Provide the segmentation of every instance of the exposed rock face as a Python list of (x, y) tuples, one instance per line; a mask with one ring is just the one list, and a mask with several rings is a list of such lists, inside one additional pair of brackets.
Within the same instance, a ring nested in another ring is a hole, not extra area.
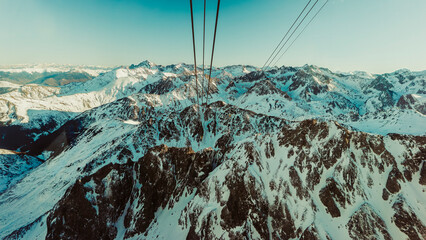
[(407, 94), (409, 95), (404, 95), (400, 97), (396, 105), (396, 106), (401, 108), (402, 109), (414, 109), (425, 115), (426, 115), (426, 102), (421, 102), (417, 97), (412, 95), (413, 94)]
[[(408, 171), (413, 176), (420, 176), (422, 164), (425, 149), (408, 148), (425, 141), (424, 137), (413, 137), (397, 135), (383, 137), (349, 131), (336, 123), (327, 123), (314, 120), (293, 123), (240, 110), (221, 102), (216, 102), (207, 107), (201, 122), (196, 113), (196, 108), (190, 107), (179, 113), (170, 113), (150, 125), (146, 115), (136, 117), (140, 124), (132, 139), (144, 149), (149, 147), (142, 157), (135, 159), (132, 151), (123, 149), (119, 156), (120, 164), (108, 164), (91, 174), (78, 180), (57, 204), (47, 219), (48, 239), (70, 239), (100, 236), (105, 239), (124, 238), (154, 238), (158, 236), (168, 237), (166, 223), (171, 225), (176, 236), (189, 239), (242, 238), (264, 239), (279, 237), (283, 239), (331, 239), (344, 235), (354, 239), (395, 238), (390, 232), (398, 231), (404, 236), (412, 237), (415, 232), (403, 224), (409, 220), (418, 221), (413, 229), (421, 234), (424, 223), (413, 213), (393, 202), (408, 185), (419, 187), (419, 183), (405, 177), (401, 172)], [(158, 138), (163, 142), (200, 142), (214, 136), (216, 140), (215, 150), (207, 149), (195, 152), (190, 148), (160, 146), (154, 147)], [(381, 214), (382, 209), (395, 211), (394, 221)], [(405, 149), (402, 158), (389, 147), (397, 145)], [(327, 227), (318, 219), (325, 219), (341, 227), (333, 228)], [(165, 124), (164, 119), (179, 118), (181, 124)], [(386, 201), (382, 200), (383, 185), (388, 192)], [(228, 135), (229, 129), (241, 129), (232, 135)], [(76, 209), (86, 209), (82, 215)], [(253, 132), (259, 132), (254, 136), (248, 136)], [(356, 210), (352, 215), (348, 215), (352, 209)], [(189, 126), (187, 131), (181, 126)], [(154, 111), (148, 114), (160, 114)], [(152, 128), (159, 129), (153, 133)], [(403, 199), (398, 201), (405, 204)]]
[[(370, 120), (384, 113), (385, 124), (399, 121), (390, 114), (408, 113), (415, 120), (423, 119), (419, 110), (397, 108), (393, 102), (400, 96), (412, 93), (413, 98), (421, 99), (416, 87), (410, 84), (422, 82), (422, 73), (402, 72), (377, 76), (365, 74), (335, 74), (328, 70), (310, 66), (299, 68), (278, 68), (263, 72), (250, 67), (234, 66), (214, 70), (215, 77), (211, 83), (209, 104), (197, 105), (192, 66), (184, 64), (165, 66), (145, 62), (126, 68), (121, 68), (85, 83), (73, 83), (79, 86), (78, 92), (71, 86), (62, 87), (60, 97), (47, 92), (53, 98), (63, 101), (62, 97), (77, 94), (85, 98), (80, 103), (89, 109), (71, 120), (42, 134), (21, 149), (33, 154), (46, 156), (46, 161), (28, 173), (24, 178), (0, 195), (0, 238), (97, 239), (351, 239), (422, 239), (425, 235), (424, 195), (426, 180), (426, 137), (392, 134), (375, 135), (357, 131), (330, 119), (344, 122)], [(43, 101), (44, 97), (33, 93)]]
[(419, 181), (420, 184), (425, 185), (426, 185), (426, 165), (424, 160), (421, 168), (421, 173), (420, 173), (421, 175)]
[(330, 179), (327, 179), (327, 183), (326, 187), (321, 190), (320, 193), (319, 197), (320, 197), (322, 203), (326, 206), (327, 212), (329, 212), (332, 217), (340, 217), (341, 213), (338, 206), (337, 205), (338, 203), (341, 207), (345, 208), (346, 199), (345, 198), (342, 191), (337, 187), (337, 183), (332, 178), (328, 178)]
[[(392, 208), (396, 212), (392, 218), (395, 223), (395, 225), (411, 239), (424, 239), (426, 236), (426, 227), (424, 223), (418, 218), (416, 214), (412, 209), (406, 202), (404, 198), (401, 195), (395, 202)], [(417, 214), (422, 214), (422, 212), (418, 212)]]
[[(395, 132), (407, 134), (424, 135), (422, 125), (426, 111), (425, 94), (426, 85), (425, 72), (397, 71), (393, 73), (378, 75), (363, 73), (334, 73), (327, 69), (314, 66), (272, 68), (264, 71), (252, 66), (237, 65), (220, 68), (213, 68), (212, 77), (209, 87), (210, 102), (221, 100), (255, 112), (292, 120), (319, 118), (325, 120), (335, 120), (363, 131), (380, 134)], [(117, 68), (93, 78), (108, 69), (90, 69), (74, 72), (71, 68), (65, 71), (43, 72), (41, 68), (31, 74), (25, 72), (25, 68), (21, 73), (0, 72), (0, 136), (11, 140), (0, 142), (0, 147), (12, 150), (19, 150), (24, 146), (56, 130), (66, 122), (84, 111), (139, 93), (145, 96), (152, 106), (171, 106), (181, 109), (196, 102), (196, 83), (192, 72), (194, 66), (182, 64), (164, 66), (145, 61), (139, 64)], [(367, 127), (372, 122), (381, 126), (374, 128)], [(17, 75), (18, 81), (14, 81), (12, 75)], [(19, 84), (10, 83), (5, 81), (11, 81)]]
[(311, 95), (316, 95), (327, 92), (329, 88), (326, 83), (331, 80), (325, 76), (319, 76), (313, 73), (309, 67), (307, 71), (303, 70), (299, 70), (294, 76), (291, 80), (292, 82), (289, 88), (290, 91), (294, 91), (298, 90), (300, 97), (309, 101), (311, 99)]
[(262, 72), (256, 72), (254, 71), (237, 78), (236, 81), (248, 82), (252, 82), (263, 79), (265, 78), (265, 74)]
[(404, 181), (402, 173), (396, 168), (393, 168), (391, 172), (389, 174), (388, 181), (387, 179), (386, 186), (387, 190), (391, 193), (394, 194), (400, 191), (401, 187), (401, 186), (398, 181)]
[[(313, 223), (312, 225), (305, 229), (302, 234), (300, 238), (300, 240), (319, 240), (323, 238), (320, 236), (316, 227)], [(330, 238), (326, 233), (325, 238), (326, 239), (330, 239)]]
[(156, 94), (161, 95), (170, 92), (174, 87), (173, 81), (170, 79), (163, 79), (159, 81), (152, 84), (150, 84), (141, 89), (141, 92), (145, 92), (149, 94)]
[(368, 204), (364, 204), (363, 206), (352, 215), (347, 225), (349, 233), (349, 236), (353, 239), (360, 239), (364, 240), (373, 239), (384, 239), (388, 240), (392, 239), (388, 231), (384, 221), (380, 218), (378, 214), (374, 212)]
[(370, 83), (369, 87), (381, 91), (387, 91), (392, 88), (392, 84), (385, 78), (387, 77), (382, 76), (378, 76), (375, 80)]
[(48, 216), (48, 230), (47, 239), (94, 239), (98, 238), (103, 239), (113, 239), (117, 234), (117, 229), (108, 227), (113, 222), (115, 223), (122, 214), (133, 185), (131, 168), (125, 165), (114, 165), (110, 164), (99, 170), (95, 175), (78, 180), (76, 184), (66, 193), (66, 197), (58, 203), (59, 207), (54, 209), (52, 214)]
[(79, 179), (73, 187), (68, 191), (48, 218), (48, 230), (47, 239), (92, 239), (96, 238), (107, 239), (113, 239), (118, 235), (117, 228), (119, 224), (126, 229), (123, 237), (130, 237), (136, 234), (145, 232), (155, 218), (155, 213), (159, 208), (172, 207), (174, 202), (184, 195), (184, 189), (180, 185), (191, 188), (193, 192), (212, 169), (212, 163), (208, 161), (213, 159), (211, 150), (201, 153), (195, 153), (189, 148), (185, 149), (169, 148), (165, 146), (160, 146), (150, 150), (145, 156), (135, 163), (129, 161), (126, 165), (110, 164), (102, 168), (93, 175)]
[(247, 94), (249, 94), (266, 95), (277, 94), (289, 100), (291, 100), (291, 97), (286, 93), (277, 88), (276, 87), (271, 81), (267, 80), (265, 80), (257, 83), (247, 91)]

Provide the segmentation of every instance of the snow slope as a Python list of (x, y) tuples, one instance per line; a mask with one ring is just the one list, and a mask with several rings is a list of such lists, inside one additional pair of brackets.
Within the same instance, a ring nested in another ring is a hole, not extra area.
[[(197, 107), (193, 105), (181, 110), (171, 111), (161, 108), (149, 108), (138, 94), (85, 112), (74, 121), (81, 124), (72, 131), (74, 135), (66, 148), (46, 147), (46, 151), (53, 151), (52, 157), (0, 196), (0, 236), (19, 236), (26, 239), (27, 234), (45, 236), (49, 239), (99, 236), (103, 238), (166, 239), (172, 234), (180, 239), (187, 237), (199, 238), (239, 238), (247, 235), (256, 240), (270, 237), (319, 239), (368, 238), (402, 238), (424, 235), (425, 214), (424, 175), (425, 138), (399, 135), (382, 136), (347, 130), (336, 122), (320, 122), (315, 120), (291, 121), (236, 108), (223, 102), (216, 102), (203, 109), (201, 121), (198, 116)], [(59, 133), (53, 142), (64, 143)], [(357, 223), (362, 220), (364, 228)]]
[[(0, 239), (69, 239), (92, 238), (115, 239), (241, 239), (245, 237), (252, 239), (421, 239), (426, 235), (425, 195), (426, 175), (424, 92), (426, 72), (413, 72), (402, 70), (382, 75), (362, 73), (334, 73), (327, 69), (314, 66), (272, 68), (265, 72), (251, 66), (233, 66), (214, 69), (210, 90), (209, 104), (197, 105), (196, 83), (189, 64), (163, 66), (146, 61), (137, 65), (117, 68), (88, 81), (73, 83), (58, 87), (48, 87), (35, 84), (19, 85), (3, 82), (0, 87), (8, 88), (0, 96), (1, 130), (8, 129), (21, 133), (25, 127), (32, 140), (19, 148), (46, 161), (41, 164), (6, 168), (7, 175), (17, 168), (16, 175), (5, 180), (14, 183), (0, 194)], [(0, 143), (9, 142), (11, 135), (2, 135)], [(8, 157), (2, 162), (20, 161)]]
[[(353, 73), (334, 73), (327, 69), (306, 65), (299, 68), (284, 67), (272, 69), (264, 74), (254, 67), (248, 66), (233, 66), (221, 68), (215, 68), (212, 75), (218, 77), (213, 79), (211, 101), (220, 100), (255, 111), (289, 119), (301, 120), (314, 118), (326, 120), (335, 120), (361, 130), (379, 134), (396, 133), (422, 135), (426, 133), (422, 126), (426, 123), (425, 116), (426, 103), (425, 98), (426, 72), (412, 72), (404, 70), (382, 75), (373, 75), (359, 72)], [(9, 90), (0, 95), (0, 122), (12, 124), (25, 124), (32, 121), (28, 110), (44, 110), (75, 113), (79, 113), (136, 93), (155, 94), (153, 97), (161, 99), (162, 104), (172, 104), (187, 106), (196, 99), (195, 79), (190, 77), (192, 66), (183, 64), (163, 66), (146, 61), (139, 64), (115, 69), (86, 82), (72, 83), (58, 87), (50, 87), (31, 84), (27, 85), (12, 85), (3, 81), (1, 85)], [(275, 88), (291, 97), (282, 99), (282, 94), (272, 95), (248, 90), (267, 80), (270, 84), (265, 88)], [(409, 127), (403, 128), (403, 126), (409, 120)], [(380, 126), (378, 127), (362, 128), (362, 126)]]
[(41, 160), (31, 156), (25, 154), (21, 154), (8, 150), (0, 149), (0, 194), (6, 190), (6, 189), (10, 188), (15, 184), (33, 169), (40, 165), (42, 162)]
[(109, 71), (113, 68), (109, 67), (95, 66), (75, 65), (71, 65), (49, 64), (22, 64), (20, 65), (8, 65), (0, 66), (0, 72), (20, 73), (24, 72), (29, 73), (33, 73), (56, 72), (70, 72), (68, 71), (84, 72), (89, 74), (93, 76), (97, 76), (102, 73)]

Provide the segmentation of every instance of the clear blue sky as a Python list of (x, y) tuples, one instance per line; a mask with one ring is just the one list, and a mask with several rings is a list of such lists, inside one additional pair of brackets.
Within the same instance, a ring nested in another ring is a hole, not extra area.
[[(127, 65), (147, 59), (160, 64), (184, 62), (189, 63), (193, 62), (190, 21), (189, 1), (165, 0), (0, 0), (0, 65), (31, 63), (50, 63), (104, 65)], [(331, 0), (328, 4), (286, 55), (278, 64), (296, 66), (307, 64), (313, 64), (341, 71), (364, 70), (375, 73), (389, 72), (402, 68), (414, 70), (426, 70), (426, 0)], [(222, 0), (214, 65), (220, 66), (238, 64), (262, 65), (308, 0)], [(194, 0), (196, 15), (198, 54), (199, 63), (201, 59), (202, 21), (202, 0)], [(211, 47), (216, 1), (208, 0), (208, 53)], [(320, 0), (319, 6), (326, 0)]]

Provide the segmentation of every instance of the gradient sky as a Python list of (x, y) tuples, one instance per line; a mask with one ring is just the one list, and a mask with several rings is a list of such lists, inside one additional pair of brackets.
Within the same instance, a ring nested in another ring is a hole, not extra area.
[[(167, 0), (0, 0), (0, 65), (32, 63), (84, 64), (93, 65), (127, 65), (147, 59), (159, 64), (168, 64), (182, 62), (193, 63), (190, 21), (189, 1)], [(402, 68), (414, 70), (426, 70), (426, 0), (330, 0), (328, 4), (278, 64), (296, 66), (312, 64), (340, 71), (363, 70), (374, 73), (390, 72)], [(249, 64), (261, 67), (308, 0), (222, 0), (218, 31), (214, 65), (219, 66), (238, 64)], [(194, 0), (199, 64), (202, 56), (202, 0)], [(208, 0), (208, 12), (207, 53), (211, 50), (212, 35), (217, 1)], [(326, 0), (320, 0), (319, 7)]]

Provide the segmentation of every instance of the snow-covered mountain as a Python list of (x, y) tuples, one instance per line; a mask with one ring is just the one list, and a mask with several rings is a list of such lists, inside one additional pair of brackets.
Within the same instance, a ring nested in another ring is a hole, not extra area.
[(16, 65), (6, 65), (0, 66), (0, 72), (19, 73), (30, 73), (28, 74), (37, 73), (56, 73), (77, 72), (87, 73), (93, 76), (97, 76), (102, 73), (112, 70), (114, 67), (95, 66), (79, 65), (75, 65), (53, 64), (20, 64)]
[(43, 161), (34, 157), (30, 155), (3, 149), (0, 149), (0, 173), (1, 171), (0, 180), (0, 194), (13, 185), (25, 176), (28, 171), (40, 165)]
[[(239, 65), (213, 69), (213, 77), (211, 101), (222, 101), (257, 112), (293, 120), (315, 119), (332, 120), (361, 131), (384, 135), (390, 133), (424, 135), (426, 101), (425, 95), (426, 83), (426, 72), (411, 72), (407, 70), (400, 70), (390, 74), (374, 75), (361, 72), (349, 73), (334, 73), (327, 69), (307, 65), (296, 68), (290, 67), (274, 68), (262, 73), (256, 67)], [(85, 111), (136, 93), (143, 93), (159, 106), (178, 106), (182, 108), (196, 102), (195, 82), (191, 74), (192, 66), (184, 64), (161, 66), (148, 61), (135, 65), (117, 68), (90, 80), (57, 86), (49, 86), (35, 83), (25, 84), (14, 84), (0, 79), (0, 122), (4, 125), (22, 128), (20, 133), (30, 129), (19, 141), (30, 142), (56, 129), (68, 120)], [(4, 139), (8, 131), (2, 128), (0, 134)], [(0, 143), (0, 147), (12, 148)]]
[[(74, 82), (84, 82), (92, 79), (103, 73), (111, 71), (113, 68), (106, 67), (88, 66), (60, 65), (50, 64), (41, 64), (37, 65), (22, 65), (0, 66), (0, 80), (10, 82), (8, 83), (23, 84), (34, 84), (53, 87), (65, 85)], [(9, 91), (1, 86), (2, 90), (0, 92), (1, 93)]]
[[(423, 239), (426, 235), (426, 141), (425, 92), (426, 72), (397, 71), (389, 74), (373, 75), (361, 72), (351, 73), (334, 73), (327, 69), (312, 66), (272, 68), (265, 72), (250, 66), (233, 66), (214, 69), (208, 104), (197, 105), (195, 82), (191, 65), (182, 64), (163, 66), (146, 61), (139, 64), (115, 69), (91, 80), (52, 87), (31, 84), (23, 85), (1, 82), (4, 93), (0, 94), (2, 128), (1, 147), (7, 147), (15, 136), (27, 141), (14, 143), (13, 147), (27, 153), (16, 156), (17, 152), (2, 155), (1, 162), (26, 161), (22, 168), (7, 166), (1, 176), (9, 185), (0, 196), (0, 238), (17, 239), (244, 239)], [(10, 161), (11, 157), (23, 159)]]

